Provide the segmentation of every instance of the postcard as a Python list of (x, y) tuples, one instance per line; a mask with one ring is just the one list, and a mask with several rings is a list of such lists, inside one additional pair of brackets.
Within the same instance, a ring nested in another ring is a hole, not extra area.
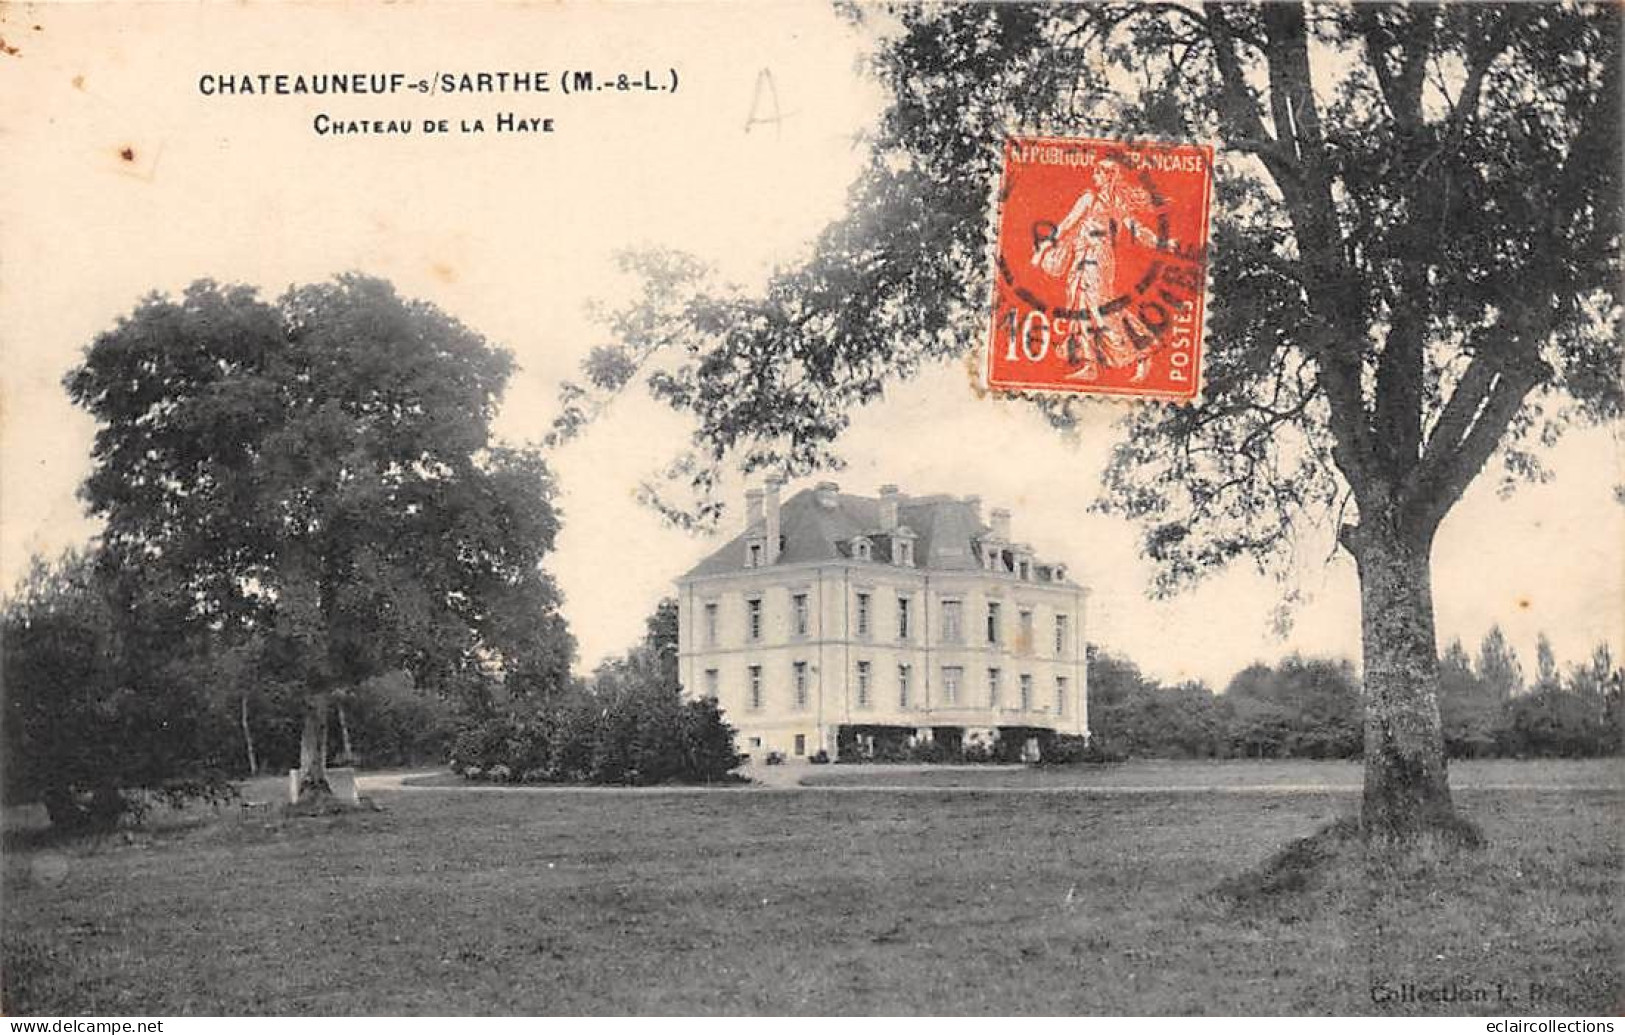
[(0, 17), (0, 561), (5, 603), (4, 1013), (65, 1017), (578, 1015), (1607, 1015), (1619, 1009), (1625, 534), (1619, 440), (1620, 10), (1608, 5), (541, 3), (248, 3), (7, 3)]

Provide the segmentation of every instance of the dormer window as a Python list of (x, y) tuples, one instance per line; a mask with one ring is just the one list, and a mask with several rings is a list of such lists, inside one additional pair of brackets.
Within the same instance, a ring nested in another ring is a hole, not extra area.
[(759, 542), (752, 542), (748, 544), (747, 559), (746, 565), (751, 568), (760, 567), (762, 564), (763, 544)]
[(914, 532), (905, 526), (897, 529), (890, 539), (891, 560), (895, 564), (902, 566), (914, 566)]
[(872, 559), (872, 544), (870, 540), (864, 537), (860, 537), (853, 540), (852, 547), (852, 554), (855, 560), (868, 561)]

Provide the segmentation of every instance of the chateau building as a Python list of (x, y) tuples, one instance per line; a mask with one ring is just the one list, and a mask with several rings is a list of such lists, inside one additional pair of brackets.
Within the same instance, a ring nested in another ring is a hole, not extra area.
[(1064, 565), (1038, 560), (1027, 545), (1012, 541), (1009, 511), (994, 508), (984, 524), (978, 497), (906, 496), (894, 486), (882, 486), (878, 498), (845, 494), (829, 481), (780, 501), (781, 485), (774, 480), (747, 494), (746, 529), (678, 579), (680, 677), (686, 693), (715, 698), (739, 733), (740, 749), (758, 757), (776, 751), (788, 757), (867, 752), (881, 745), (934, 740), (948, 755), (972, 742), (1018, 749), (1030, 756), (1048, 732), (1087, 736), (1084, 588), (1068, 579)]

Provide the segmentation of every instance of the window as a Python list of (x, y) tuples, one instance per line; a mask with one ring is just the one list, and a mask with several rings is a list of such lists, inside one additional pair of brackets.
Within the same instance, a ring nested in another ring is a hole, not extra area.
[(1056, 614), (1055, 619), (1055, 655), (1064, 657), (1068, 649), (1069, 635), (1069, 616), (1065, 614)]
[(758, 736), (749, 738), (749, 745), (753, 748), (760, 748), (762, 745), (762, 738)]
[(858, 661), (857, 666), (856, 702), (858, 707), (865, 708), (869, 707), (871, 696), (871, 664), (867, 661)]
[(894, 539), (895, 562), (900, 565), (913, 566), (913, 541), (908, 539)]
[(1066, 712), (1066, 705), (1069, 694), (1069, 679), (1065, 676), (1057, 676), (1055, 680), (1056, 696), (1056, 714), (1065, 716)]
[(856, 619), (856, 635), (860, 637), (866, 637), (870, 635), (870, 605), (871, 597), (869, 593), (859, 592), (856, 597), (857, 606)]
[(748, 567), (757, 567), (761, 566), (762, 552), (762, 544), (758, 543), (750, 543), (748, 550)]
[(793, 664), (793, 680), (795, 707), (800, 708), (806, 708), (808, 701), (808, 668), (807, 663), (798, 661)]
[(899, 640), (907, 640), (911, 638), (911, 599), (906, 596), (898, 596), (897, 627)]
[(998, 602), (989, 602), (987, 606), (986, 629), (987, 643), (991, 645), (1000, 644), (1001, 606)]
[(704, 676), (704, 680), (705, 686), (704, 693), (706, 697), (712, 700), (716, 700), (719, 696), (719, 673), (717, 669), (706, 669)]
[(808, 594), (803, 593), (792, 596), (794, 623), (794, 634), (798, 636), (804, 636), (808, 634), (809, 626)]
[(1032, 675), (1023, 673), (1019, 677), (1020, 707), (1022, 711), (1031, 711), (1033, 704), (1032, 694), (1033, 686)]
[(944, 703), (948, 705), (956, 705), (959, 700), (960, 690), (963, 674), (963, 669), (956, 666), (944, 667), (942, 672), (943, 680), (943, 693)]
[(1018, 612), (1019, 630), (1018, 648), (1024, 652), (1031, 652), (1034, 647), (1034, 619), (1032, 609), (1023, 609)]
[(962, 602), (957, 600), (943, 600), (942, 605), (942, 638), (945, 643), (960, 643), (963, 639), (962, 614)]
[(749, 709), (758, 710), (762, 707), (763, 691), (761, 666), (753, 665), (748, 667)]
[(794, 735), (794, 755), (799, 757), (805, 755), (806, 751), (806, 735), (799, 733)]
[(758, 598), (747, 599), (747, 633), (749, 641), (757, 641), (761, 639), (762, 629), (762, 600)]
[(989, 668), (988, 673), (988, 708), (998, 708), (1000, 701), (1000, 689), (1001, 673), (998, 668)]
[(856, 560), (868, 561), (872, 559), (872, 544), (868, 539), (860, 538), (853, 541), (853, 555)]
[(911, 706), (911, 665), (901, 663), (898, 667), (898, 701), (900, 710), (908, 710)]
[(714, 602), (706, 602), (703, 609), (704, 617), (704, 633), (706, 645), (715, 646), (718, 639), (718, 605)]

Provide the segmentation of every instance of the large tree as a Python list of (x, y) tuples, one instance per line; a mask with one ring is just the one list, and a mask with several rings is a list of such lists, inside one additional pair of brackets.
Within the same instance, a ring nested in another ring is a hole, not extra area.
[(255, 645), (266, 673), (301, 686), (307, 698), (301, 750), (301, 797), (326, 795), (327, 727), (331, 696), (391, 670), (409, 670), (420, 685), (445, 689), (504, 670), (520, 682), (562, 682), (573, 649), (557, 610), (558, 593), (540, 564), (558, 529), (551, 477), (538, 453), (494, 444), (489, 424), (513, 364), (508, 354), (430, 304), (402, 299), (386, 281), (347, 274), (333, 281), (291, 289), (273, 304), (246, 287), (197, 282), (178, 300), (152, 295), (95, 340), (65, 382), (72, 397), (101, 422), (83, 495), (104, 522), (101, 558), (123, 583), (139, 586), (128, 606), (138, 608), (155, 595), (182, 602), (172, 633), (208, 633)]
[[(627, 260), (650, 284), (645, 298), (610, 317), (616, 341), (590, 356), (584, 384), (566, 386), (557, 435), (567, 439), (634, 377), (698, 422), (695, 446), (644, 488), (653, 503), (687, 524), (715, 519), (720, 464), (801, 473), (836, 460), (833, 445), (853, 410), (929, 360), (964, 357), (980, 345), (989, 306), (989, 207), (1002, 135), (1010, 129), (1216, 142), (1208, 360), (1201, 402), (1186, 408), (1140, 404), (1127, 418), (1101, 503), (1142, 524), (1159, 591), (1174, 590), (1238, 557), (1278, 568), (1307, 519), (1332, 520), (1360, 578), (1365, 716), (1365, 833), (1384, 842), (1455, 828), (1440, 732), (1430, 555), (1439, 524), (1499, 449), (1511, 476), (1541, 476), (1535, 448), (1577, 420), (1613, 420), (1621, 410), (1617, 324), (1620, 132), (1620, 11), (1615, 5), (1159, 5), (858, 7), (884, 34), (874, 69), (892, 95), (844, 217), (821, 235), (810, 258), (753, 295), (712, 284), (703, 265), (677, 253), (646, 253)], [(1082, 403), (1035, 399), (1059, 425), (1075, 420)]]

